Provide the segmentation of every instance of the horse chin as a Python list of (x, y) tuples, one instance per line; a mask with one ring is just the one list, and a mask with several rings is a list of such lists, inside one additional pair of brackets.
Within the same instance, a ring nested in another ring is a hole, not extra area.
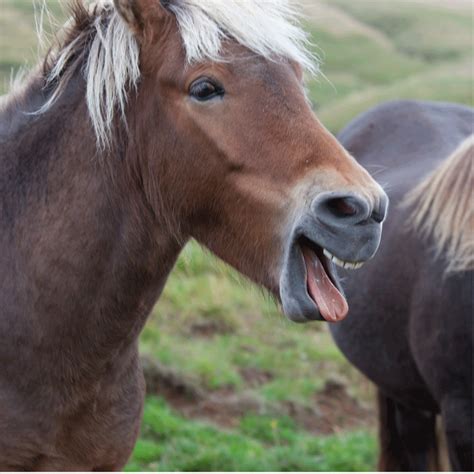
[(303, 323), (314, 321), (338, 322), (344, 319), (348, 311), (348, 306), (338, 279), (333, 262), (326, 255), (323, 247), (303, 236), (294, 239), (288, 250), (280, 280), (280, 298), (285, 315), (294, 322)]

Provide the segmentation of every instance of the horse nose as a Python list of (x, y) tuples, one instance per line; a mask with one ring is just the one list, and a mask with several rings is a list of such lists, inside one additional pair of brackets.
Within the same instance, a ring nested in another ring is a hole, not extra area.
[(344, 193), (330, 192), (319, 195), (313, 202), (311, 207), (318, 220), (331, 227), (346, 227), (369, 222), (381, 223), (385, 219), (388, 205), (388, 199), (385, 193), (381, 194), (376, 204), (372, 204), (368, 199), (357, 195)]
[(378, 223), (382, 223), (386, 218), (389, 204), (389, 199), (386, 193), (382, 192), (378, 198), (377, 204), (373, 207), (371, 216), (374, 221)]

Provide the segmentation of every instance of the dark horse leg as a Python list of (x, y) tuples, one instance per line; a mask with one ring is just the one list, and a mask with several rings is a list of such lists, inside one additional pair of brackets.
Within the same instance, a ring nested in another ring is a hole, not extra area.
[(473, 441), (473, 413), (472, 400), (465, 398), (447, 397), (443, 402), (441, 408), (443, 421), (445, 429), (449, 453), (450, 461), (453, 469), (457, 471), (474, 471), (473, 458), (473, 452), (474, 448)]
[(406, 408), (391, 398), (378, 391), (380, 452), (378, 469), (382, 471), (422, 471), (433, 470), (432, 458), (437, 451), (435, 423), (436, 418), (434, 414), (419, 411)]

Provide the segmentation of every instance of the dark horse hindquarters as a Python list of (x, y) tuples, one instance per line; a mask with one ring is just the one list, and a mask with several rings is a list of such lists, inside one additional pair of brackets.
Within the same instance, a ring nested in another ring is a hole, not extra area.
[(339, 136), (343, 145), (386, 186), (391, 202), (391, 210), (384, 229), (385, 235), (376, 259), (354, 274), (344, 273), (344, 285), (350, 308), (349, 316), (344, 322), (330, 326), (335, 341), (348, 359), (376, 384), (380, 390), (382, 433), (381, 470), (422, 470), (428, 468), (428, 454), (434, 443), (434, 414), (441, 412), (446, 431), (451, 461), (454, 468), (472, 470), (472, 347), (473, 343), (472, 320), (472, 271), (444, 274), (448, 263), (443, 256), (435, 257), (434, 247), (436, 242), (422, 239), (410, 230), (411, 210), (400, 205), (407, 192), (411, 190), (453, 152), (464, 139), (471, 134), (474, 117), (472, 109), (456, 105), (401, 101), (382, 105), (355, 119)]

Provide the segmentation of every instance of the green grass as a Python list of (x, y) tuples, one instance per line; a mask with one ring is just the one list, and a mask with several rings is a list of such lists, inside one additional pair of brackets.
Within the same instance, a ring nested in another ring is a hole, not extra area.
[(344, 97), (334, 101), (319, 111), (320, 116), (324, 123), (332, 130), (339, 130), (353, 118), (360, 113), (384, 101), (400, 99), (435, 100), (461, 103), (474, 106), (472, 72), (472, 64), (469, 60), (465, 60), (461, 63), (454, 63), (449, 65), (443, 65), (435, 67), (418, 75), (411, 76), (392, 84), (375, 87), (353, 92)]
[(303, 431), (299, 430), (291, 418), (250, 415), (243, 417), (237, 427), (232, 430), (223, 430), (202, 422), (187, 420), (172, 411), (164, 401), (150, 396), (147, 401), (143, 422), (141, 437), (126, 470), (161, 471), (314, 471), (349, 470), (367, 471), (374, 470), (376, 446), (374, 436), (370, 433), (360, 431), (321, 438), (314, 437)]
[[(342, 15), (347, 15), (360, 27), (337, 32), (320, 20), (313, 24), (308, 21), (314, 43), (318, 45), (316, 51), (321, 57), (324, 76), (309, 82), (310, 97), (320, 118), (331, 131), (337, 132), (355, 116), (382, 101), (398, 99), (417, 99), (447, 101), (473, 105), (472, 19), (467, 2), (465, 11), (446, 8), (435, 3), (421, 5), (417, 2), (376, 1), (368, 0), (335, 0), (327, 3)], [(374, 39), (373, 32), (383, 40)], [(365, 33), (364, 28), (371, 30)]]
[[(315, 51), (322, 50), (319, 54), (322, 61), (322, 70), (329, 80), (335, 85), (340, 81), (345, 84), (344, 93), (379, 85), (393, 83), (410, 75), (418, 73), (426, 66), (416, 58), (408, 57), (395, 50), (388, 53), (386, 47), (375, 42), (371, 39), (360, 35), (352, 34), (342, 37), (330, 33), (320, 29), (311, 29), (313, 38), (317, 41), (318, 47)], [(324, 96), (323, 92), (331, 92), (325, 89), (320, 91), (318, 87), (314, 87), (313, 92), (319, 98), (318, 102), (322, 104), (331, 102), (334, 98)], [(324, 84), (324, 80), (319, 82)]]
[(381, 1), (374, 7), (374, 0), (334, 0), (332, 3), (342, 8), (360, 21), (380, 31), (393, 42), (397, 50), (406, 56), (416, 58), (428, 63), (443, 61), (454, 61), (464, 56), (468, 56), (472, 47), (472, 12), (470, 15), (468, 4), (465, 11), (450, 10), (437, 5), (423, 4), (419, 2), (404, 2), (403, 6), (398, 2)]

